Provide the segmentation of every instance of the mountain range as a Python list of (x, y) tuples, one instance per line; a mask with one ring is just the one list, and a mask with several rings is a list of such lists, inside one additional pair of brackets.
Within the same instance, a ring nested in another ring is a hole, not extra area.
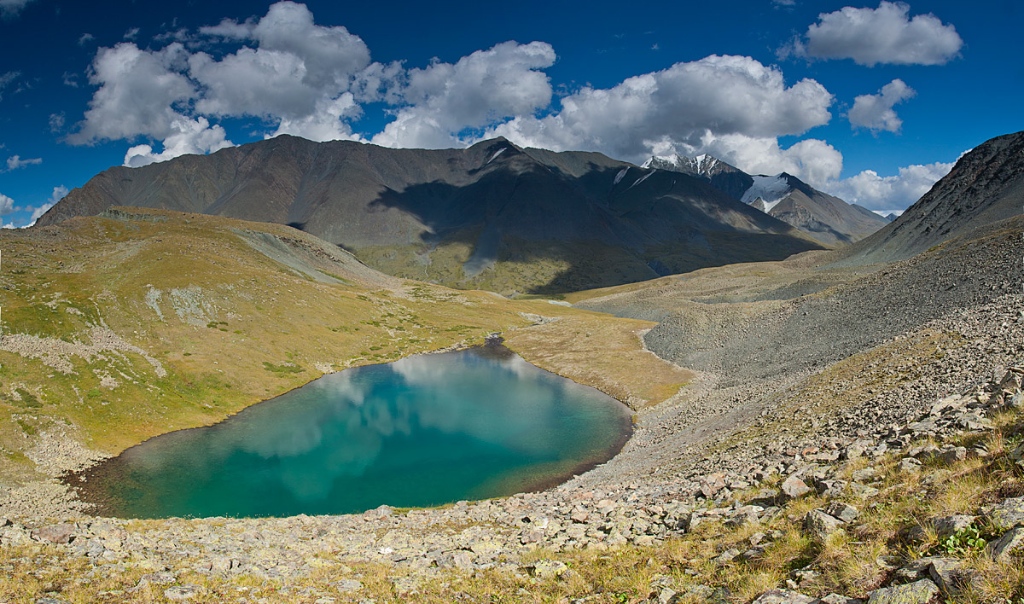
[(504, 293), (555, 293), (631, 282), (728, 263), (779, 259), (823, 246), (811, 236), (719, 190), (703, 178), (673, 171), (645, 169), (595, 153), (549, 151), (519, 147), (502, 138), (485, 141), (465, 149), (434, 150), (393, 149), (346, 141), (315, 143), (287, 135), (202, 156), (187, 156), (139, 168), (114, 167), (67, 195), (38, 221), (39, 226), (53, 225), (75, 216), (94, 215), (111, 206), (134, 206), (199, 213), (291, 225), (349, 250), (365, 263), (388, 274), (464, 288), (488, 289)]
[(859, 205), (847, 203), (841, 199), (817, 190), (793, 175), (784, 172), (774, 176), (748, 174), (729, 164), (710, 155), (700, 155), (692, 158), (678, 155), (651, 157), (642, 167), (678, 172), (705, 179), (715, 188), (795, 227), (825, 245), (831, 247), (849, 244), (868, 236), (884, 226), (890, 221)]

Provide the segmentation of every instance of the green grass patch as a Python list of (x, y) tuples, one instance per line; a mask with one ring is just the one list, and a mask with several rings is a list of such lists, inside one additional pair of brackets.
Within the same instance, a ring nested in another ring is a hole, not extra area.
[(279, 374), (296, 374), (304, 372), (306, 370), (298, 365), (290, 364), (281, 364), (279, 365), (264, 361), (263, 364), (264, 369), (271, 372)]

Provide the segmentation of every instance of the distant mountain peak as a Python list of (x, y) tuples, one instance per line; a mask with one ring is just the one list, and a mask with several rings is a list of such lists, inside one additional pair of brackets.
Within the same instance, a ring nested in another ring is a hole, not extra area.
[(792, 174), (782, 172), (775, 175), (750, 175), (713, 156), (706, 154), (689, 157), (678, 155), (655, 156), (644, 162), (643, 167), (683, 173), (705, 180), (714, 187), (726, 194), (803, 231), (826, 245), (841, 245), (863, 238), (887, 224), (885, 219), (815, 189)]
[(702, 154), (692, 157), (676, 154), (665, 156), (653, 156), (644, 162), (641, 167), (648, 169), (659, 169), (683, 173), (709, 180), (717, 174), (724, 172), (739, 172), (739, 170), (725, 162), (709, 154)]

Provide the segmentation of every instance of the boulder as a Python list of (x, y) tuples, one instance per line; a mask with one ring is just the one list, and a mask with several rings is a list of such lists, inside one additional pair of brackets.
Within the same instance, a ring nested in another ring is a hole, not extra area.
[(795, 499), (803, 496), (811, 492), (813, 490), (802, 480), (795, 476), (790, 476), (781, 484), (780, 488), (785, 499)]
[(71, 524), (62, 523), (61, 524), (46, 526), (32, 531), (30, 535), (34, 539), (41, 542), (47, 542), (57, 544), (68, 544), (72, 539), (75, 527)]
[(825, 510), (826, 513), (835, 518), (847, 523), (854, 521), (859, 515), (859, 510), (855, 507), (842, 502), (832, 502)]
[(172, 601), (185, 601), (201, 597), (205, 594), (205, 589), (198, 585), (190, 584), (173, 586), (164, 591), (165, 598)]
[(526, 567), (527, 572), (532, 576), (541, 579), (550, 579), (557, 578), (564, 574), (568, 569), (567, 565), (559, 561), (543, 559), (536, 562)]
[(817, 599), (793, 591), (778, 589), (774, 589), (764, 593), (754, 600), (751, 604), (813, 604)]
[(874, 590), (869, 593), (868, 604), (929, 604), (940, 592), (939, 587), (929, 579), (922, 579), (913, 583)]
[(943, 591), (947, 593), (956, 593), (964, 582), (960, 570), (962, 566), (962, 561), (951, 558), (937, 558), (931, 561), (929, 568), (929, 575), (933, 582)]
[(955, 534), (972, 526), (976, 520), (976, 516), (964, 515), (954, 515), (945, 517), (932, 519), (932, 524), (939, 539), (945, 539)]
[(903, 457), (898, 465), (898, 469), (903, 472), (911, 473), (919, 471), (922, 465), (922, 462), (912, 457)]
[(803, 526), (806, 533), (813, 539), (819, 541), (824, 541), (832, 534), (842, 529), (843, 522), (820, 509), (816, 509), (808, 512), (805, 517)]
[(901, 582), (910, 582), (917, 581), (923, 578), (928, 578), (930, 569), (933, 561), (940, 559), (937, 557), (925, 557), (910, 562), (895, 572), (895, 579)]
[(1004, 533), (998, 540), (988, 544), (986, 548), (987, 553), (995, 560), (1002, 563), (1010, 561), (1012, 554), (1021, 549), (1024, 544), (1024, 528), (1018, 527)]
[(985, 516), (994, 525), (1007, 529), (1015, 527), (1019, 525), (1024, 525), (1024, 497), (1016, 497), (1014, 498), (1009, 498), (998, 504), (987, 508)]

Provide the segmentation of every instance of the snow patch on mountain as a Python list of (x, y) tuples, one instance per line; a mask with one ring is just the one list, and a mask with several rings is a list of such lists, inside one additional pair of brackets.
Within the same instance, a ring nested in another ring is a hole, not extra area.
[(632, 188), (642, 183), (656, 172), (656, 170), (652, 170), (652, 171), (646, 174), (634, 182), (630, 186), (627, 190)]
[(752, 186), (745, 192), (741, 198), (743, 202), (749, 204), (759, 198), (764, 202), (767, 212), (790, 193), (791, 189), (788, 181), (783, 174), (775, 176), (752, 176), (753, 180)]
[(490, 158), (485, 164), (485, 165), (489, 164), (493, 161), (504, 152), (507, 150), (507, 147), (503, 147), (494, 152), (493, 154)]
[(624, 177), (630, 168), (626, 167), (619, 171), (616, 176), (613, 183), (615, 185), (619, 184)]

